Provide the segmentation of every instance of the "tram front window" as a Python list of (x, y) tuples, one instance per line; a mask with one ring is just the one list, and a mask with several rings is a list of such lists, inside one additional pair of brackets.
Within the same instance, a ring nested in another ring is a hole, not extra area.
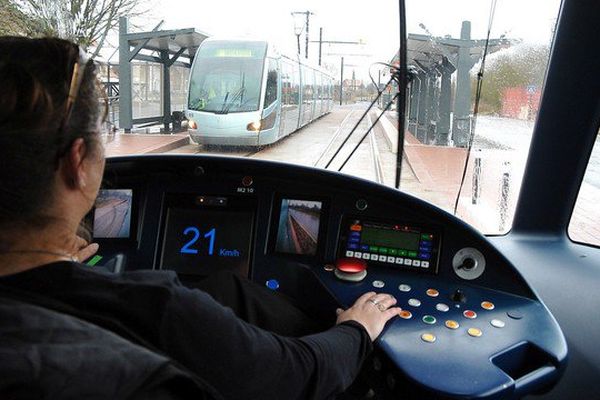
[(266, 46), (265, 42), (257, 42), (247, 43), (242, 47), (226, 42), (216, 41), (207, 43), (201, 47), (198, 53), (196, 62), (191, 73), (192, 75), (189, 97), (189, 109), (192, 110), (226, 114), (230, 112), (246, 112), (259, 110), (260, 91)]

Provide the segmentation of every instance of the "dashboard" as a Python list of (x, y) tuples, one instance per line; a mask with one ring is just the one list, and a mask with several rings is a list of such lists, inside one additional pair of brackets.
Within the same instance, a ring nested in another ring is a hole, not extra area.
[(176, 270), (184, 284), (226, 268), (267, 287), (304, 300), (308, 311), (323, 319), (333, 318), (335, 308), (350, 306), (359, 295), (371, 290), (393, 294), (402, 310), (401, 315), (390, 322), (376, 342), (376, 354), (369, 362), (381, 390), (392, 398), (408, 395), (447, 398), (515, 398), (549, 389), (560, 377), (566, 365), (567, 349), (565, 338), (553, 316), (510, 262), (485, 237), (452, 215), (409, 195), (371, 182), (333, 172), (266, 161), (213, 156), (149, 155), (108, 158), (103, 186), (89, 218), (95, 240), (100, 243), (101, 253), (90, 262), (113, 270), (160, 269)]

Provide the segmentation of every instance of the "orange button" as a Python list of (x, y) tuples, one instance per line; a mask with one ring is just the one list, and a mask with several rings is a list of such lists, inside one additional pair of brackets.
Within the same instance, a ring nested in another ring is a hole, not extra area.
[(448, 320), (445, 322), (445, 326), (450, 329), (458, 329), (460, 325), (459, 324), (459, 323), (453, 320)]
[(362, 231), (362, 226), (357, 224), (353, 224), (355, 225), (351, 225), (350, 230), (353, 231), (360, 231), (358, 232)]
[(435, 289), (431, 289), (431, 288), (426, 291), (426, 294), (431, 297), (437, 297), (439, 295), (439, 291)]
[(465, 310), (463, 313), (464, 317), (470, 319), (474, 319), (478, 316), (477, 315), (474, 311), (470, 310)]
[(488, 301), (484, 301), (481, 303), (481, 307), (487, 310), (493, 310), (495, 307), (496, 306), (492, 303)]
[(412, 314), (411, 312), (406, 310), (402, 310), (401, 312), (400, 310), (399, 316), (404, 319), (408, 319), (412, 318)]
[(482, 336), (482, 332), (480, 329), (476, 328), (469, 328), (468, 330), (468, 334), (473, 337), (478, 337)]
[(436, 336), (430, 333), (425, 333), (421, 335), (421, 339), (426, 342), (431, 343), (435, 342), (436, 338)]

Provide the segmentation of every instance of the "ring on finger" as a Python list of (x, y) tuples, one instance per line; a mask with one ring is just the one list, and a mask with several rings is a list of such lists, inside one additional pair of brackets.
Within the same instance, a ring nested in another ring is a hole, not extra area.
[(372, 298), (370, 299), (367, 300), (367, 301), (372, 303), (373, 305), (378, 306), (379, 302), (376, 300)]
[(378, 309), (382, 312), (386, 310), (386, 308), (382, 303), (378, 303), (377, 306)]

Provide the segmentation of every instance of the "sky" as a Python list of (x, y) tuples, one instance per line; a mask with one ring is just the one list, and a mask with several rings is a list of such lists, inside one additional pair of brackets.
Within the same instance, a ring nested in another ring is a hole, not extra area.
[[(388, 62), (399, 47), (398, 0), (374, 0), (367, 2), (332, 0), (273, 1), (269, 0), (225, 0), (217, 1), (181, 0), (150, 0), (150, 12), (141, 19), (131, 21), (144, 29), (151, 30), (160, 20), (164, 20), (163, 29), (195, 28), (212, 36), (225, 37), (247, 37), (269, 39), (285, 54), (294, 54), (297, 48), (292, 11), (311, 11), (309, 34), (311, 41), (318, 41), (319, 27), (323, 27), (323, 41), (363, 41), (365, 45), (323, 45), (323, 60), (338, 72), (341, 55), (345, 54), (346, 71), (354, 70), (360, 79), (366, 79), (369, 66), (376, 61)], [(489, 20), (491, 0), (406, 0), (407, 16), (407, 32), (412, 33), (459, 37), (462, 20), (472, 21), (472, 37), (476, 39), (485, 38)], [(560, 0), (497, 0), (492, 27), (492, 38), (503, 34), (508, 38), (517, 38), (529, 43), (546, 44), (550, 42), (552, 29), (557, 17)], [(316, 64), (318, 57), (318, 43), (309, 43), (309, 59)], [(302, 55), (304, 53), (304, 34), (301, 38)], [(376, 75), (379, 67), (373, 66), (372, 73)], [(362, 56), (350, 56), (358, 53)], [(111, 42), (118, 42), (114, 37)]]

